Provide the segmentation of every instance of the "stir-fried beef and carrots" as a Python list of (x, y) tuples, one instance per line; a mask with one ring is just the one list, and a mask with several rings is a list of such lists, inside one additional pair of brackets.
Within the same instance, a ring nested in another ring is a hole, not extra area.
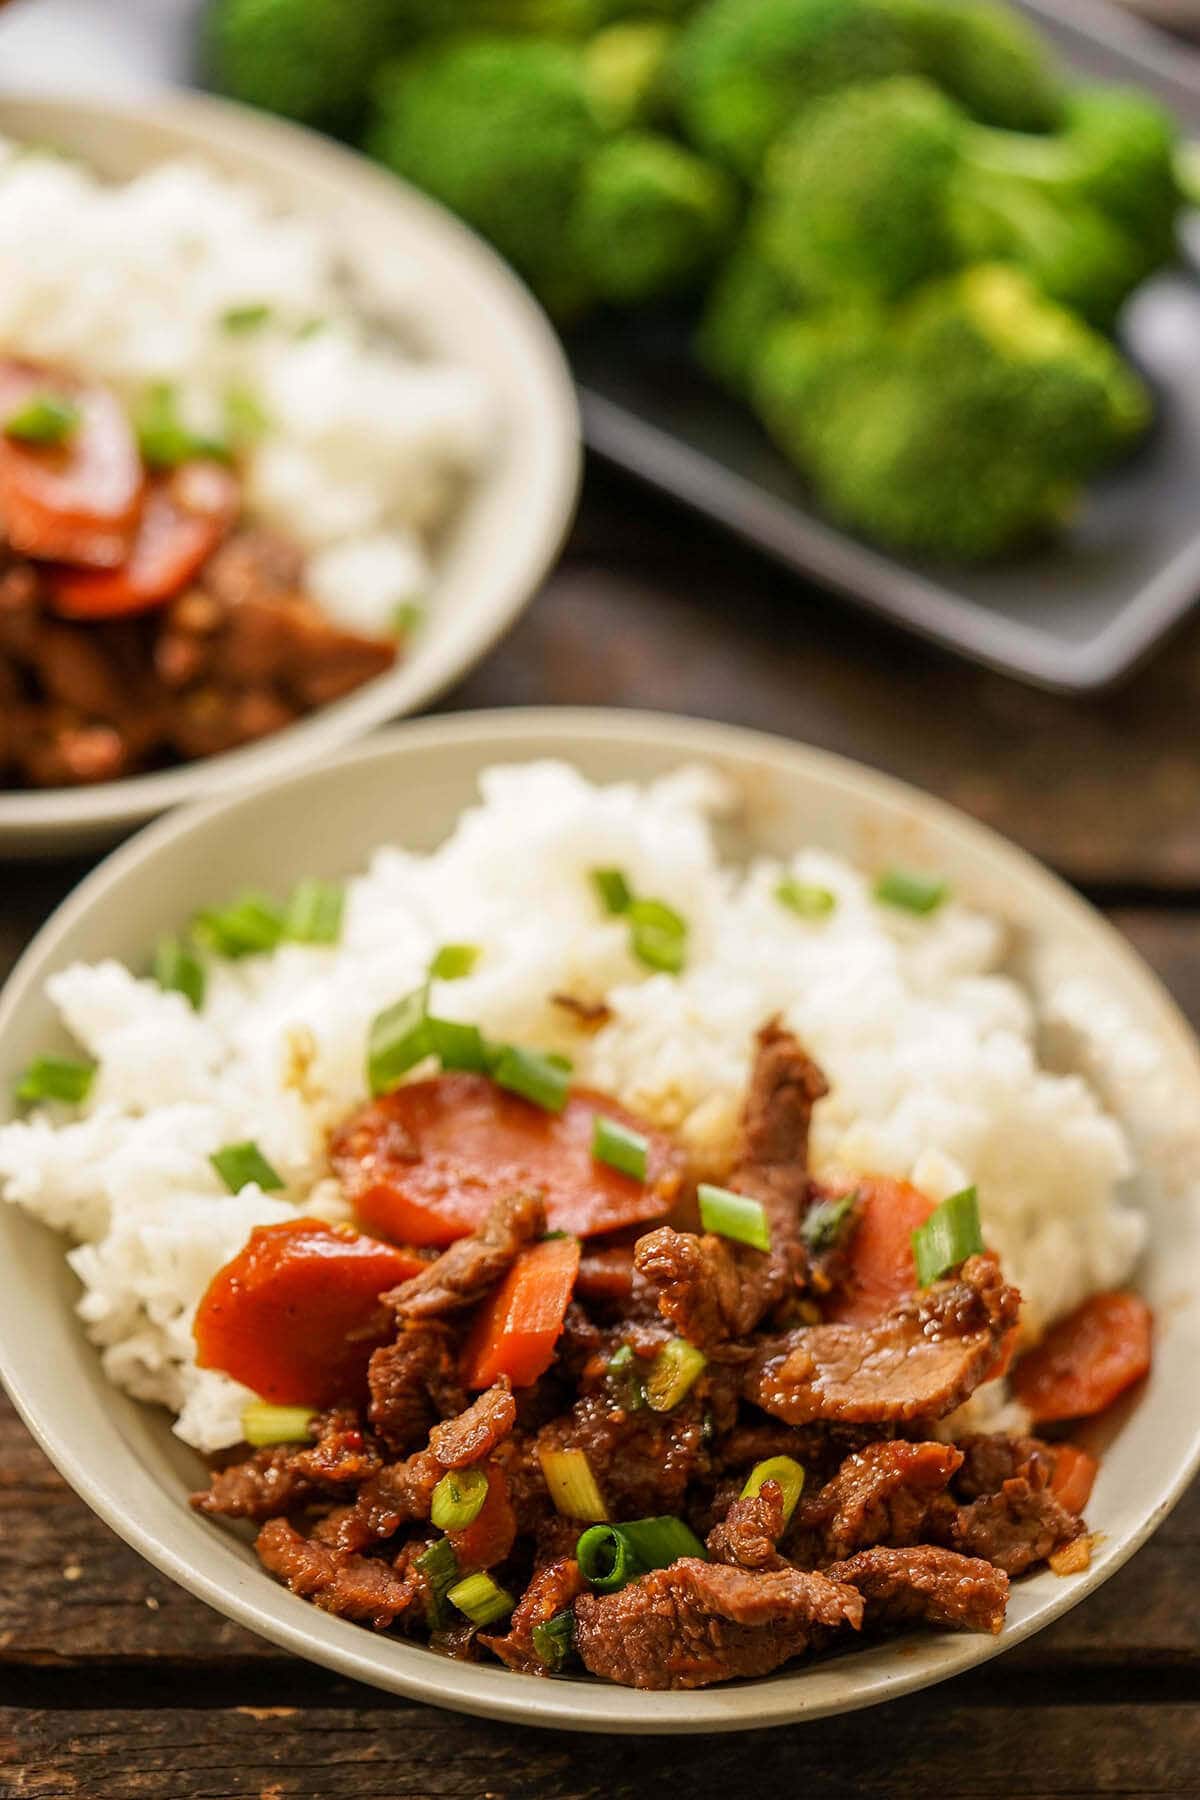
[[(1003, 1623), (1010, 1579), (1048, 1558), (1063, 1568), (1086, 1565), (1085, 1509), (1096, 1463), (1074, 1444), (998, 1434), (937, 1441), (935, 1429), (1012, 1356), (1021, 1300), (981, 1241), (972, 1194), (941, 1205), (888, 1178), (824, 1186), (808, 1173), (808, 1128), (825, 1081), (793, 1037), (774, 1024), (763, 1029), (744, 1107), (740, 1150), (723, 1183), (693, 1187), (680, 1151), (604, 1097), (541, 1081), (457, 1069), (381, 1093), (335, 1134), (331, 1155), (346, 1192), (379, 1239), (309, 1221), (261, 1228), (213, 1283), (196, 1318), (200, 1361), (238, 1376), (265, 1397), (245, 1415), (253, 1453), (218, 1469), (195, 1504), (205, 1512), (259, 1523), (258, 1554), (272, 1574), (323, 1609), (530, 1673), (583, 1670), (643, 1688), (690, 1687), (769, 1672), (797, 1656), (909, 1624), (997, 1633)], [(1132, 1295), (1095, 1299), (1016, 1366), (1016, 1390), (1037, 1421), (1078, 1417), (1107, 1404), (1148, 1367), (1149, 1315)]]
[(358, 687), (393, 664), (397, 642), (348, 632), (319, 610), (303, 593), (303, 558), (283, 537), (245, 522), (236, 441), (200, 440), (184, 429), (160, 394), (153, 417), (137, 422), (106, 387), (12, 359), (0, 359), (0, 782), (48, 786), (104, 781), (173, 761), (205, 757), (261, 738)]

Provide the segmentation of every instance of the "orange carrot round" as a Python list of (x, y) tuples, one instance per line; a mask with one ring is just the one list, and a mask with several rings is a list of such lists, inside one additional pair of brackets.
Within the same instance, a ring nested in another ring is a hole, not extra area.
[(1119, 1291), (1092, 1296), (1060, 1322), (1016, 1366), (1012, 1380), (1014, 1395), (1029, 1411), (1035, 1424), (1086, 1417), (1105, 1410), (1122, 1392), (1146, 1375), (1151, 1365), (1152, 1315), (1146, 1303), (1135, 1293)]
[(490, 1387), (500, 1376), (507, 1376), (517, 1388), (534, 1383), (551, 1363), (579, 1268), (580, 1246), (576, 1238), (545, 1239), (522, 1252), (497, 1290), (479, 1307), (463, 1355), (464, 1380), (470, 1388)]
[(872, 1176), (842, 1185), (840, 1191), (858, 1193), (858, 1221), (846, 1251), (847, 1277), (844, 1285), (825, 1307), (826, 1318), (854, 1324), (869, 1324), (879, 1319), (894, 1302), (917, 1287), (917, 1279), (911, 1244), (911, 1232), (924, 1223), (936, 1206), (931, 1199), (907, 1182), (883, 1176)]

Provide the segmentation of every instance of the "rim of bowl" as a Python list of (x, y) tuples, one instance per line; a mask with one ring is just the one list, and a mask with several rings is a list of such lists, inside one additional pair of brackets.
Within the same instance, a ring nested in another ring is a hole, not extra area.
[[(38, 121), (52, 135), (56, 118), (85, 116), (96, 130), (113, 117), (165, 132), (206, 138), (213, 157), (272, 161), (354, 189), (413, 223), (439, 259), (455, 263), (475, 282), (510, 334), (513, 362), (523, 373), (530, 484), (520, 513), (512, 518), (507, 548), (493, 575), (495, 592), (489, 616), (471, 629), (455, 630), (452, 615), (442, 622), (447, 628), (388, 673), (257, 743), (175, 767), (83, 788), (0, 791), (0, 846), (53, 854), (58, 833), (87, 834), (94, 841), (131, 829), (170, 808), (237, 792), (324, 759), (377, 727), (428, 706), (480, 661), (523, 612), (559, 553), (574, 516), (583, 470), (582, 430), (574, 381), (559, 339), (534, 296), (492, 248), (450, 212), (359, 153), (303, 127), (213, 95), (167, 88), (134, 98), (0, 88), (0, 130), (12, 120)], [(178, 144), (165, 155), (205, 155), (205, 146)], [(485, 467), (473, 493), (481, 499), (493, 478)], [(469, 513), (474, 496), (467, 492), (461, 514)]]
[[(1117, 1571), (1160, 1526), (1200, 1467), (1200, 1411), (1185, 1428), (1172, 1474), (1132, 1530), (1101, 1544), (1090, 1568), (1035, 1605), (996, 1638), (943, 1634), (920, 1640), (920, 1654), (903, 1644), (849, 1650), (846, 1655), (749, 1681), (688, 1691), (648, 1692), (584, 1678), (553, 1682), (436, 1656), (423, 1646), (374, 1637), (357, 1624), (320, 1614), (255, 1568), (248, 1574), (221, 1534), (213, 1534), (198, 1563), (124, 1511), (109, 1482), (93, 1474), (63, 1419), (42, 1417), (26, 1393), (0, 1329), (0, 1375), (18, 1412), (43, 1451), (92, 1510), (153, 1566), (220, 1613), (288, 1651), (365, 1684), (472, 1715), (563, 1730), (670, 1735), (754, 1729), (855, 1711), (931, 1686), (1008, 1651), (1069, 1611)], [(946, 802), (849, 758), (757, 731), (688, 717), (617, 710), (531, 708), (475, 712), (407, 722), (340, 753), (329, 766), (341, 768), (452, 748), (478, 748), (481, 768), (507, 754), (536, 752), (570, 758), (569, 744), (654, 745), (684, 759), (738, 754), (769, 762), (784, 776), (814, 778), (849, 804), (899, 806), (956, 835), (979, 862), (1017, 874), (1040, 906), (1083, 929), (1122, 968), (1159, 1034), (1189, 1065), (1200, 1093), (1200, 1052), (1195, 1035), (1166, 989), (1114, 926), (1033, 856)], [(257, 805), (305, 776), (295, 771), (226, 798), (209, 801), (159, 819), (110, 853), (61, 903), (23, 953), (0, 994), (0, 1039), (63, 938), (98, 900), (136, 876), (139, 865), (231, 812)], [(829, 1670), (850, 1674), (850, 1693), (832, 1692), (816, 1679)]]

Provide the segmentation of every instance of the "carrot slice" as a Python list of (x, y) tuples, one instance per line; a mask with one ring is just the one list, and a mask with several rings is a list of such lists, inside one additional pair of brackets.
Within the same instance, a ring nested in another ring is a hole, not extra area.
[(503, 1471), (497, 1464), (489, 1463), (485, 1469), (488, 1486), (483, 1506), (470, 1525), (447, 1533), (461, 1575), (491, 1568), (505, 1560), (511, 1551), (517, 1534), (517, 1522)]
[(1017, 1365), (1012, 1380), (1014, 1395), (1028, 1409), (1035, 1424), (1079, 1418), (1102, 1412), (1124, 1391), (1147, 1374), (1151, 1364), (1152, 1314), (1140, 1296), (1124, 1290), (1092, 1296), (1053, 1328)]
[(463, 1352), (463, 1377), (468, 1387), (480, 1389), (491, 1386), (500, 1376), (508, 1375), (514, 1386), (529, 1386), (538, 1379), (551, 1362), (579, 1269), (580, 1245), (576, 1238), (547, 1239), (523, 1251), (496, 1292), (480, 1306)]
[(425, 1265), (413, 1254), (312, 1217), (255, 1228), (246, 1246), (214, 1276), (199, 1305), (194, 1324), (198, 1366), (222, 1370), (273, 1403), (323, 1406), (362, 1394), (370, 1352), (394, 1333), (394, 1319), (380, 1301), (382, 1292), (417, 1273)]
[(839, 1192), (857, 1192), (859, 1198), (858, 1221), (846, 1252), (847, 1273), (843, 1284), (824, 1308), (827, 1319), (854, 1324), (871, 1324), (880, 1318), (896, 1301), (918, 1285), (911, 1244), (911, 1232), (927, 1220), (936, 1203), (909, 1183), (888, 1177), (874, 1176), (839, 1184)]
[[(524, 1187), (543, 1191), (551, 1228), (586, 1237), (664, 1217), (682, 1188), (685, 1162), (677, 1147), (604, 1095), (574, 1089), (562, 1113), (549, 1113), (479, 1074), (452, 1073), (405, 1085), (366, 1106), (341, 1129), (330, 1146), (333, 1165), (362, 1224), (396, 1242), (445, 1245), (477, 1227), (496, 1200)], [(591, 1149), (596, 1112), (643, 1134), (649, 1141), (647, 1180), (643, 1183), (595, 1159)]]
[(198, 460), (154, 481), (148, 490), (138, 530), (126, 561), (111, 570), (60, 568), (49, 573), (47, 583), (53, 610), (65, 619), (98, 620), (129, 616), (153, 609), (181, 592), (210, 558), (236, 519), (240, 500), (239, 484), (231, 472), (216, 463)]
[[(137, 527), (146, 482), (131, 424), (116, 396), (102, 387), (86, 387), (48, 371), (9, 359), (0, 362), (0, 521), (10, 548), (38, 560), (60, 561), (95, 568), (114, 568), (127, 558)], [(79, 410), (79, 421), (65, 444), (39, 447), (3, 435), (2, 426), (30, 397), (48, 390), (65, 393)]]
[(1099, 1466), (1097, 1460), (1081, 1449), (1068, 1443), (1056, 1446), (1056, 1457), (1050, 1490), (1066, 1510), (1078, 1516), (1082, 1514), (1089, 1500)]

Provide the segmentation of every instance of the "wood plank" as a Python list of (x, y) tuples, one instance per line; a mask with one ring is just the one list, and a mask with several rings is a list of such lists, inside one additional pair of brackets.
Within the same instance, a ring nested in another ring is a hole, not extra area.
[(974, 1682), (968, 1704), (962, 1685), (876, 1710), (868, 1730), (854, 1716), (745, 1736), (643, 1739), (561, 1735), (456, 1718), (423, 1707), (354, 1702), (345, 1708), (241, 1705), (120, 1711), (12, 1709), (0, 1719), (0, 1800), (71, 1796), (71, 1800), (216, 1800), (228, 1796), (257, 1796), (257, 1800), (434, 1800), (622, 1800), (664, 1792), (701, 1800), (754, 1793), (758, 1800), (790, 1800), (810, 1792), (832, 1800), (938, 1793), (940, 1800), (1060, 1800), (1113, 1795), (1186, 1799), (1200, 1783), (1200, 1707), (1184, 1703), (1129, 1708), (1088, 1704), (1013, 1709), (1005, 1695), (990, 1705), (981, 1682)]

